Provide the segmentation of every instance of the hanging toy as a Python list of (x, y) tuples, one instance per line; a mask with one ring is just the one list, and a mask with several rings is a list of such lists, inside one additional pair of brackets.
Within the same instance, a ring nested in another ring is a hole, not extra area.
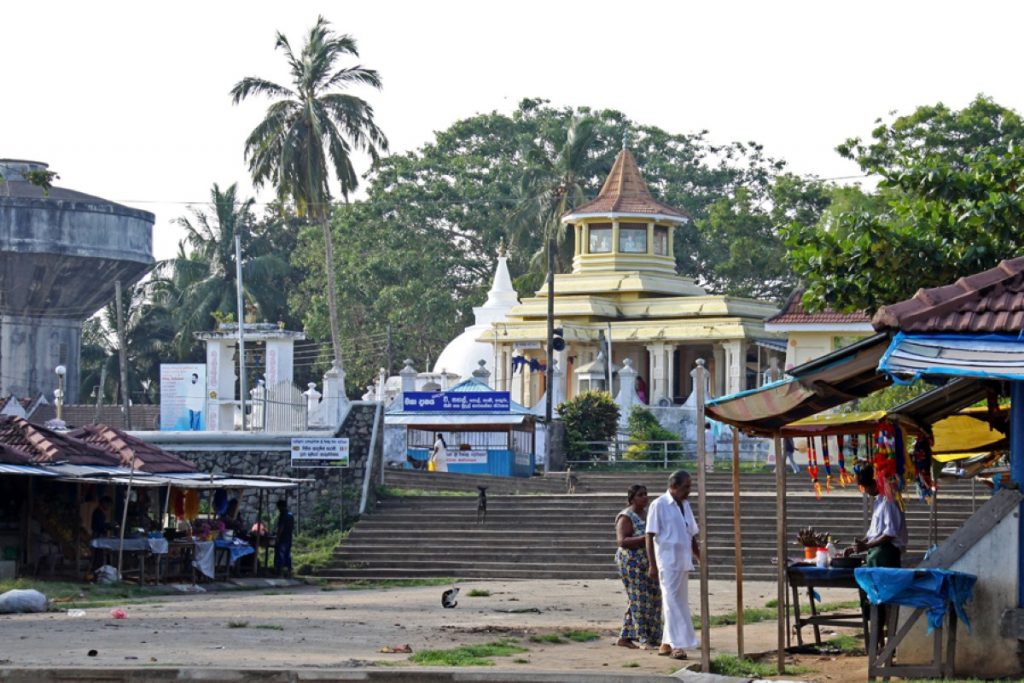
[(911, 456), (916, 475), (915, 480), (918, 493), (921, 499), (930, 503), (933, 498), (935, 487), (931, 474), (932, 464), (932, 455), (930, 442), (927, 437), (918, 437), (915, 442)]
[(898, 504), (903, 510), (903, 502), (898, 482), (899, 470), (903, 470), (897, 459), (897, 440), (900, 435), (897, 429), (888, 421), (882, 421), (876, 428), (873, 441), (874, 449), (873, 463), (876, 481), (881, 494)]
[(821, 499), (821, 485), (818, 477), (819, 471), (816, 451), (814, 445), (814, 441), (810, 436), (807, 440), (808, 456), (808, 472), (814, 488), (817, 499)]
[(830, 456), (828, 442), (828, 436), (822, 436), (822, 458), (826, 476), (825, 481), (825, 489), (827, 493), (831, 493), (834, 481), (830, 460)]
[(843, 435), (837, 435), (838, 457), (838, 464), (839, 468), (838, 481), (841, 486), (845, 487), (855, 481), (855, 477), (846, 468)]

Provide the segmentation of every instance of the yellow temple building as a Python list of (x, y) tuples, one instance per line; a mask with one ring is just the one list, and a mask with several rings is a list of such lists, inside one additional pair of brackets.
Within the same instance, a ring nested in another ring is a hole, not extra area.
[[(711, 295), (689, 278), (678, 275), (674, 254), (674, 230), (686, 229), (687, 215), (653, 198), (631, 152), (623, 146), (597, 198), (564, 214), (561, 221), (573, 234), (575, 249), (572, 273), (555, 275), (554, 290), (555, 327), (561, 328), (566, 348), (556, 352), (554, 400), (562, 401), (587, 388), (605, 388), (617, 393), (619, 386), (606, 386), (608, 349), (614, 370), (628, 363), (639, 378), (636, 382), (650, 404), (665, 406), (682, 403), (693, 391), (690, 373), (699, 357), (704, 359), (712, 375), (711, 394), (723, 395), (758, 386), (784, 365), (785, 338), (765, 331), (764, 320), (778, 313), (776, 305), (749, 299)], [(510, 391), (512, 400), (527, 406), (536, 405), (546, 390), (541, 366), (546, 360), (547, 284), (533, 296), (522, 301), (476, 338), (478, 342), (494, 344), (496, 364), (492, 387)]]

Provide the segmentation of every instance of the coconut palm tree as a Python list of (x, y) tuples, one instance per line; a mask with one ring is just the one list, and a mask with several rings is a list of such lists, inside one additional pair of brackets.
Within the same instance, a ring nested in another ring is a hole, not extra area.
[(526, 153), (526, 170), (523, 177), (520, 191), (523, 198), (513, 215), (514, 223), (539, 231), (544, 237), (544, 251), (547, 257), (547, 354), (545, 419), (550, 422), (553, 412), (551, 384), (553, 377), (553, 348), (551, 342), (554, 329), (554, 275), (556, 268), (556, 255), (559, 241), (564, 242), (567, 231), (561, 228), (561, 218), (568, 210), (584, 201), (586, 183), (594, 177), (597, 160), (591, 152), (596, 139), (595, 120), (591, 117), (573, 118), (569, 121), (564, 140), (542, 140)]
[(265, 318), (276, 319), (280, 300), (276, 282), (290, 270), (287, 261), (279, 255), (261, 250), (253, 234), (255, 219), (252, 210), (254, 199), (237, 199), (237, 187), (234, 183), (224, 191), (215, 183), (211, 190), (212, 215), (203, 209), (191, 209), (192, 217), (181, 217), (176, 221), (185, 231), (185, 237), (179, 244), (178, 256), (162, 264), (166, 283), (176, 300), (175, 310), (177, 331), (175, 346), (180, 358), (187, 357), (195, 344), (193, 332), (211, 329), (216, 314), (234, 314), (237, 308), (235, 236), (240, 236), (243, 256), (242, 269), (243, 295)]
[(332, 172), (340, 183), (341, 195), (346, 202), (359, 183), (350, 155), (357, 150), (367, 152), (375, 163), (380, 152), (387, 150), (387, 139), (374, 122), (372, 107), (360, 97), (334, 91), (360, 85), (380, 89), (381, 79), (377, 72), (360, 66), (337, 67), (338, 61), (346, 57), (358, 57), (356, 42), (351, 36), (337, 34), (330, 30), (328, 22), (321, 16), (308, 34), (300, 53), (296, 55), (286, 37), (278, 31), (275, 47), (282, 51), (290, 69), (291, 88), (257, 77), (245, 77), (231, 89), (232, 102), (236, 104), (253, 95), (273, 98), (264, 118), (250, 134), (245, 143), (245, 155), (255, 187), (272, 184), (281, 201), (293, 201), (299, 214), (321, 223), (324, 241), (331, 334), (336, 366), (341, 366), (341, 350), (330, 214), (331, 192), (329, 183)]

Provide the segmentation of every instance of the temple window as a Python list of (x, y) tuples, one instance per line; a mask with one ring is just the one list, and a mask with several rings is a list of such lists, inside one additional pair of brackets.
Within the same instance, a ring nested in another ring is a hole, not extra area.
[(620, 223), (619, 244), (619, 251), (622, 253), (647, 253), (647, 224), (641, 223)]
[(596, 223), (590, 225), (588, 229), (589, 240), (588, 245), (588, 253), (610, 253), (612, 250), (612, 227), (610, 223)]
[(665, 226), (656, 226), (654, 230), (654, 255), (666, 256), (668, 255), (669, 233), (669, 228)]

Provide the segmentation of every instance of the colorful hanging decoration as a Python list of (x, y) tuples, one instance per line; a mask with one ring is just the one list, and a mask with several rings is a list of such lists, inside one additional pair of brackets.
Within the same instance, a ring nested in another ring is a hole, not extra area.
[(534, 358), (527, 358), (523, 356), (514, 356), (512, 359), (512, 374), (528, 369), (531, 372), (541, 372), (546, 371), (546, 364)]
[(819, 481), (819, 472), (817, 456), (814, 444), (814, 438), (807, 438), (808, 460), (808, 473), (812, 481), (815, 492), (817, 498), (821, 499), (821, 485)]
[(876, 428), (873, 441), (874, 449), (873, 461), (875, 477), (880, 493), (898, 504), (902, 510), (904, 506), (899, 479), (903, 469), (903, 464), (898, 461), (903, 454), (903, 448), (897, 442), (903, 438), (900, 432), (890, 421), (881, 421)]
[(828, 436), (822, 436), (822, 459), (825, 470), (825, 489), (827, 493), (831, 493), (834, 481), (830, 460), (830, 456), (828, 442)]
[[(855, 476), (846, 469), (846, 465), (844, 449), (844, 440), (843, 435), (838, 435), (837, 438), (838, 453), (837, 458), (839, 468), (838, 481), (841, 486), (845, 487), (855, 481)], [(851, 445), (854, 443), (851, 437)]]
[(931, 475), (932, 465), (932, 455), (930, 439), (926, 437), (918, 437), (915, 442), (911, 456), (913, 466), (916, 472), (915, 481), (919, 497), (926, 502), (932, 502), (935, 489), (935, 485)]

